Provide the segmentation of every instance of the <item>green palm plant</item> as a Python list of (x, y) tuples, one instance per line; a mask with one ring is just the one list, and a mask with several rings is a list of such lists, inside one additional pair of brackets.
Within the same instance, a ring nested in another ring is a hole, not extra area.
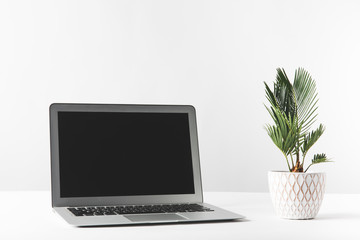
[(317, 115), (316, 110), (319, 108), (316, 106), (318, 101), (315, 82), (307, 71), (302, 68), (298, 68), (295, 72), (294, 80), (291, 84), (286, 74), (284, 69), (278, 68), (273, 90), (273, 92), (264, 81), (265, 87), (266, 97), (271, 106), (265, 106), (274, 121), (274, 125), (267, 124), (265, 128), (268, 134), (274, 143), (284, 155), (290, 172), (306, 172), (312, 165), (329, 161), (325, 154), (315, 154), (308, 167), (304, 170), (304, 164), (305, 158), (310, 149), (324, 132), (325, 128), (321, 123), (315, 130), (309, 131), (316, 120)]

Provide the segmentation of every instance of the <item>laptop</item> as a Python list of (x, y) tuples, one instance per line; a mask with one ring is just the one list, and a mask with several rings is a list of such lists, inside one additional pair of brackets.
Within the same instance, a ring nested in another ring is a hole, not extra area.
[(195, 110), (193, 106), (183, 105), (133, 105), (111, 104), (65, 104), (55, 103), (50, 106), (51, 168), (52, 208), (70, 224), (77, 226), (123, 225), (232, 220), (244, 218), (241, 215), (204, 203), (201, 180), (198, 143)]

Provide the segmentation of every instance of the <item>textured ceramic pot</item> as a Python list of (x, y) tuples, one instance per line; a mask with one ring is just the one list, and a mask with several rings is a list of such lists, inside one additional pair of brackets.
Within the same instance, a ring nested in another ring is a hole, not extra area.
[(326, 177), (325, 173), (298, 173), (274, 171), (268, 172), (269, 187), (272, 200), (276, 212), (279, 217), (289, 219), (311, 219), (316, 216), (320, 208), (323, 199), (325, 188)]

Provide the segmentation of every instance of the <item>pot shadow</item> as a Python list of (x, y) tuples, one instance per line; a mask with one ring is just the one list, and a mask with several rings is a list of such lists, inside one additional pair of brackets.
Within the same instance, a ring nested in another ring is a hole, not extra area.
[(328, 213), (324, 214), (320, 214), (313, 220), (351, 220), (355, 219), (359, 220), (360, 218), (360, 213)]

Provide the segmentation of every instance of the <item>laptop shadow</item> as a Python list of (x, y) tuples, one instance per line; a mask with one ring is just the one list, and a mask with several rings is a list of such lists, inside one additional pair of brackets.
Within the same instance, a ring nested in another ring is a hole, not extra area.
[(220, 223), (232, 224), (244, 222), (250, 222), (250, 220), (245, 218), (243, 219), (228, 220), (210, 221), (193, 221), (181, 222), (173, 222), (145, 223), (140, 223), (128, 224), (108, 225), (104, 225), (84, 226), (73, 226), (76, 228), (111, 228), (124, 227), (128, 228), (128, 227), (132, 228), (139, 227), (145, 227), (149, 226), (150, 227), (155, 226), (174, 225), (187, 225), (208, 224), (222, 224)]

